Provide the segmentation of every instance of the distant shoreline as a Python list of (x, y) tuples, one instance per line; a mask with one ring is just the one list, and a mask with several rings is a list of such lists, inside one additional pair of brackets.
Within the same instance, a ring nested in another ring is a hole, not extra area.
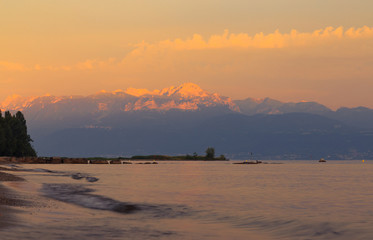
[(216, 162), (217, 161), (230, 161), (227, 159), (179, 159), (175, 158), (175, 159), (171, 158), (167, 159), (145, 158), (144, 159), (140, 158), (136, 159), (128, 158), (80, 158), (55, 157), (0, 157), (0, 164), (10, 164), (8, 163), (17, 164), (127, 164), (131, 162), (140, 162), (171, 161), (205, 161), (207, 162), (212, 161)]

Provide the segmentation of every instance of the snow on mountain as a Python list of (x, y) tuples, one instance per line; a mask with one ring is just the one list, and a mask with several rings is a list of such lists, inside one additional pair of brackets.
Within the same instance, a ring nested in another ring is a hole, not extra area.
[(29, 108), (33, 106), (37, 106), (37, 105), (41, 108), (45, 108), (45, 105), (58, 103), (58, 102), (62, 100), (67, 97), (60, 97), (52, 96), (48, 94), (43, 96), (37, 97), (23, 97), (19, 95), (14, 94), (14, 95), (7, 97), (0, 105), (0, 109), (3, 111), (7, 110), (11, 110), (22, 111)]
[(91, 116), (96, 119), (100, 119), (113, 113), (120, 113), (142, 111), (167, 111), (175, 109), (186, 111), (195, 111), (204, 108), (218, 107), (242, 113), (246, 115), (265, 114), (283, 114), (296, 112), (305, 113), (316, 114), (333, 118), (338, 114), (325, 106), (315, 102), (300, 102), (296, 103), (288, 102), (283, 102), (269, 98), (259, 99), (248, 98), (243, 100), (238, 100), (232, 101), (229, 97), (225, 97), (215, 93), (211, 93), (205, 90), (193, 83), (184, 83), (177, 87), (173, 86), (158, 90), (154, 90), (130, 88), (123, 90), (119, 89), (114, 91), (103, 91), (87, 96), (54, 96), (48, 95), (32, 97), (24, 97), (17, 95), (8, 96), (0, 105), (1, 110), (23, 111), (31, 120), (40, 118), (53, 120), (64, 119), (68, 116), (72, 115), (77, 116)]
[(26, 111), (31, 109), (35, 111), (47, 108), (53, 108), (57, 110), (62, 108), (66, 108), (71, 111), (90, 112), (121, 111), (159, 110), (166, 111), (173, 109), (188, 110), (197, 110), (203, 107), (226, 107), (235, 111), (240, 111), (230, 98), (221, 96), (215, 93), (210, 93), (202, 89), (198, 85), (191, 83), (186, 83), (174, 88), (174, 86), (160, 90), (153, 90), (129, 88), (125, 91), (121, 90), (117, 90), (112, 92), (103, 91), (86, 97), (75, 97), (71, 96), (59, 97), (49, 95), (38, 97), (32, 97), (26, 98), (16, 95), (7, 98), (0, 106), (1, 110), (13, 110)]
[(124, 110), (127, 111), (133, 111), (150, 109), (154, 110), (169, 110), (173, 109), (190, 110), (196, 110), (203, 106), (206, 107), (225, 106), (233, 110), (240, 111), (230, 98), (224, 97), (214, 93), (210, 93), (202, 89), (198, 85), (191, 83), (186, 83), (176, 87), (172, 86), (164, 89), (151, 91), (144, 89), (137, 89), (131, 88), (126, 90), (125, 93), (138, 97), (138, 99), (134, 102), (130, 102), (126, 104)]
[[(125, 91), (122, 92), (138, 97), (146, 95), (159, 96), (180, 96), (184, 98), (189, 98), (200, 97), (200, 98), (209, 96), (210, 94), (206, 91), (202, 89), (197, 85), (193, 83), (185, 83), (177, 87), (172, 86), (168, 88), (165, 88), (161, 90), (157, 90), (150, 91), (146, 89), (141, 89), (129, 88)], [(123, 91), (121, 90), (116, 90), (119, 91)]]
[(174, 87), (166, 88), (160, 91), (160, 95), (167, 96), (176, 96), (178, 95), (184, 98), (192, 98), (196, 97), (203, 98), (210, 96), (211, 94), (206, 91), (202, 89), (197, 85), (193, 83), (186, 83), (176, 87)]

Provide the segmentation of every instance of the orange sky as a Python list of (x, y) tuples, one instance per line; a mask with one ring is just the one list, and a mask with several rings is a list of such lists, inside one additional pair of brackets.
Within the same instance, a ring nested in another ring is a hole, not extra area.
[(341, 106), (355, 107), (361, 105), (373, 108), (373, 96), (370, 92), (373, 88), (373, 18), (371, 12), (373, 1), (360, 1), (356, 2), (344, 0), (314, 1), (284, 0), (260, 0), (247, 1), (239, 0), (173, 1), (168, 0), (152, 1), (148, 0), (130, 1), (109, 0), (55, 1), (39, 0), (31, 1), (2, 1), (0, 9), (0, 102), (13, 93), (28, 96), (49, 94), (60, 95), (86, 95), (105, 89), (110, 91), (129, 87), (157, 89), (192, 81), (207, 90), (238, 99), (249, 97), (261, 98), (269, 97), (284, 101), (316, 101), (334, 108)]

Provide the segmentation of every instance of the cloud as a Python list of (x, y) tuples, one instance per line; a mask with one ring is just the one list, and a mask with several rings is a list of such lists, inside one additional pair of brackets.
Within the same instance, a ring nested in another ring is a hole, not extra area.
[(70, 65), (52, 66), (53, 65), (44, 66), (36, 63), (33, 67), (28, 67), (23, 64), (19, 63), (4, 61), (0, 61), (0, 71), (24, 72), (29, 71), (64, 71), (85, 70), (90, 71), (88, 70), (102, 69), (111, 68), (118, 65), (118, 61), (114, 58), (110, 58), (105, 60), (92, 59), (88, 59), (82, 62), (78, 62), (74, 64)]
[(25, 67), (23, 64), (19, 63), (12, 62), (6, 61), (0, 61), (0, 71), (18, 71), (22, 72), (31, 70), (31, 68)]
[(337, 28), (328, 27), (310, 32), (299, 32), (296, 30), (291, 30), (290, 33), (282, 33), (278, 30), (272, 33), (266, 35), (262, 32), (251, 36), (245, 33), (237, 33), (239, 34), (230, 33), (226, 29), (222, 35), (213, 35), (206, 40), (200, 34), (194, 34), (192, 38), (184, 39), (166, 40), (151, 44), (151, 43), (142, 42), (135, 45), (136, 49), (131, 52), (132, 55), (138, 55), (145, 51), (150, 51), (170, 49), (175, 50), (191, 50), (212, 49), (235, 48), (241, 48), (245, 49), (256, 48), (281, 48), (305, 46), (309, 46), (334, 42), (338, 42), (350, 39), (356, 39), (373, 38), (373, 26), (372, 28), (365, 26), (361, 28), (350, 28), (346, 30), (342, 26)]
[[(133, 50), (120, 60), (115, 58), (103, 59), (88, 59), (84, 61), (69, 65), (53, 66), (44, 66), (36, 64), (32, 67), (26, 67), (24, 64), (6, 61), (0, 61), (0, 71), (16, 71), (20, 72), (31, 71), (40, 71), (44, 70), (51, 71), (81, 71), (104, 70), (113, 70), (122, 68), (125, 66), (133, 66), (153, 61), (155, 63), (166, 61), (164, 57), (170, 58), (170, 55), (181, 54), (185, 52), (199, 50), (239, 50), (246, 51), (258, 49), (285, 49), (293, 48), (312, 49), (319, 46), (327, 46), (331, 45), (336, 46), (346, 43), (353, 46), (353, 41), (360, 40), (373, 40), (373, 28), (366, 26), (359, 28), (350, 28), (346, 30), (341, 26), (336, 28), (332, 27), (328, 27), (310, 32), (300, 32), (294, 29), (287, 33), (282, 33), (278, 30), (272, 33), (266, 34), (261, 32), (251, 36), (246, 33), (230, 33), (226, 29), (222, 35), (213, 35), (206, 39), (198, 34), (194, 34), (191, 38), (183, 39), (165, 40), (153, 43), (149, 43), (144, 41), (133, 45)], [(173, 60), (169, 60), (169, 65)]]

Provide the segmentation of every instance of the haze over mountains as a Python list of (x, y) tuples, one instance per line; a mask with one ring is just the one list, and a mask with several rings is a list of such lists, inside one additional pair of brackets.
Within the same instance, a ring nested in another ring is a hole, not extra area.
[(214, 146), (219, 154), (225, 154), (233, 158), (246, 159), (253, 151), (256, 158), (296, 159), (325, 158), (345, 159), (373, 157), (370, 144), (373, 140), (373, 110), (364, 107), (352, 108), (340, 108), (336, 112), (316, 102), (285, 103), (268, 98), (259, 100), (250, 98), (234, 101), (215, 93), (209, 93), (193, 83), (187, 83), (180, 86), (151, 91), (144, 89), (130, 89), (111, 92), (104, 91), (88, 96), (46, 96), (27, 98), (16, 96), (9, 97), (0, 106), (1, 110), (22, 111), (27, 119), (29, 129), (39, 155), (58, 156), (127, 156), (137, 154), (183, 154), (197, 152), (201, 154), (209, 146)]

